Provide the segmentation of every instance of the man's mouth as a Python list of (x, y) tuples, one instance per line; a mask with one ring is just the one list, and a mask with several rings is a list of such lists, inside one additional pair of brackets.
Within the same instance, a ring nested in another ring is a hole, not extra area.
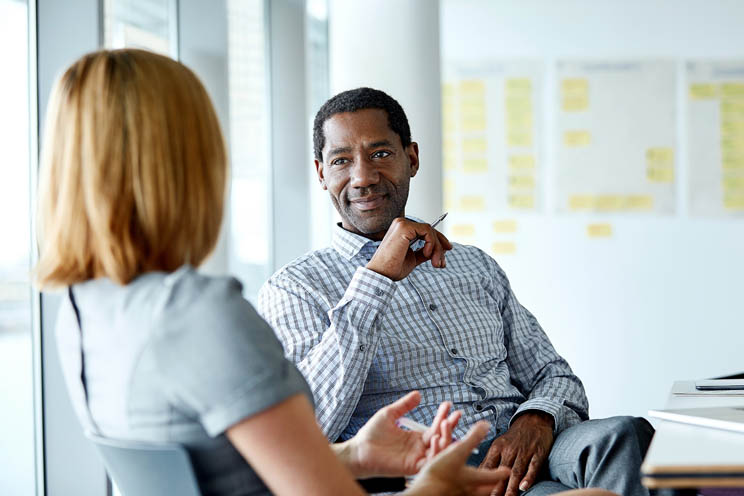
[(369, 196), (357, 198), (350, 201), (350, 202), (355, 209), (363, 211), (367, 211), (375, 209), (383, 205), (385, 201), (385, 195), (369, 195)]

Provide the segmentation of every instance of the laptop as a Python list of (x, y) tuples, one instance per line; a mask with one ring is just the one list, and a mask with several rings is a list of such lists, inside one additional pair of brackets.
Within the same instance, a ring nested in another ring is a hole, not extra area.
[(739, 432), (744, 433), (744, 406), (740, 407), (716, 407), (700, 408), (657, 410), (650, 410), (647, 414), (651, 417), (669, 421)]

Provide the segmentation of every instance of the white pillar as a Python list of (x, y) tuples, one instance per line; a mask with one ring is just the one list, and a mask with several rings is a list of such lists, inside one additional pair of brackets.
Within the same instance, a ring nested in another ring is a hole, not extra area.
[(413, 140), (419, 143), (421, 164), (419, 172), (412, 182), (406, 213), (431, 222), (442, 212), (442, 171), (440, 63), (439, 36), (439, 0), (329, 0), (329, 44), (330, 84), (332, 94), (362, 86), (373, 87), (384, 91), (400, 102), (408, 116)]

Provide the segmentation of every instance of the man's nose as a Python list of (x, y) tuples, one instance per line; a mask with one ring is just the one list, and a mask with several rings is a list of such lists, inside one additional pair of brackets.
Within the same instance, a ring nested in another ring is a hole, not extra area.
[(357, 188), (362, 188), (377, 184), (379, 180), (379, 174), (377, 168), (368, 159), (362, 158), (354, 162), (351, 173), (351, 186)]

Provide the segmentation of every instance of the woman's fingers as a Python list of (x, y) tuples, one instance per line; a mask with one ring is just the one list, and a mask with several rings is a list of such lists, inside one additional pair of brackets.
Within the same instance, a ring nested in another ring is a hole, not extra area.
[(385, 407), (389, 415), (390, 415), (395, 419), (397, 419), (409, 412), (419, 404), (421, 397), (419, 391), (412, 391), (389, 405)]
[(451, 407), (451, 403), (449, 401), (445, 401), (440, 404), (436, 415), (430, 427), (423, 433), (422, 438), (423, 442), (428, 445), (430, 442), (433, 434), (439, 433), (442, 422), (446, 420), (448, 412)]

